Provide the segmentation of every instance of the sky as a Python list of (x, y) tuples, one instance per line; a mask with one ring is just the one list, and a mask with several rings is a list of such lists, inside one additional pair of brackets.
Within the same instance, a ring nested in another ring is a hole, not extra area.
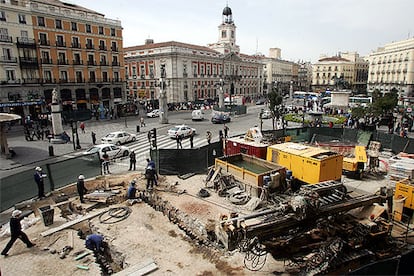
[(414, 0), (249, 0), (103, 0), (60, 0), (88, 8), (104, 14), (106, 18), (120, 20), (123, 28), (123, 39), (124, 47), (142, 45), (148, 37), (157, 42), (175, 41), (203, 46), (217, 42), (219, 35), (218, 27), (222, 21), (222, 11), (227, 5), (231, 8), (236, 29), (236, 42), (240, 47), (240, 52), (247, 55), (262, 54), (268, 57), (270, 48), (281, 48), (282, 59), (296, 62), (301, 61), (316, 62), (321, 55), (333, 56), (341, 52), (356, 52), (364, 56), (389, 43), (414, 37)]

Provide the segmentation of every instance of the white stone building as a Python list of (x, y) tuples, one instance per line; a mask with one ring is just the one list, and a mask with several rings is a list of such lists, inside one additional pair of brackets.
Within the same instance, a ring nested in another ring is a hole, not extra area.
[(377, 90), (384, 94), (394, 90), (403, 98), (412, 98), (414, 95), (414, 38), (390, 43), (372, 52), (369, 56), (368, 92), (371, 93)]

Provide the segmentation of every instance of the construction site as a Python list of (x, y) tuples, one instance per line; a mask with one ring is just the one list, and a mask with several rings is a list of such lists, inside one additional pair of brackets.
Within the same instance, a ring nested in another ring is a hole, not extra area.
[[(5, 275), (145, 275), (284, 275), (392, 274), (396, 275), (413, 274), (408, 261), (413, 255), (413, 205), (412, 160), (409, 154), (394, 155), (382, 150), (378, 143), (372, 141), (361, 149), (347, 149), (347, 153), (333, 149), (332, 145), (316, 146), (309, 143), (292, 143), (287, 136), (270, 145), (263, 146), (263, 136), (254, 134), (258, 130), (251, 130), (243, 137), (228, 140), (225, 146), (225, 155), (216, 158), (206, 173), (189, 173), (178, 175), (160, 175), (156, 186), (151, 190), (146, 189), (147, 180), (142, 172), (104, 175), (86, 179), (85, 203), (81, 203), (74, 183), (54, 191), (45, 199), (24, 201), (15, 205), (26, 216), (22, 221), (24, 231), (36, 246), (27, 249), (22, 242), (16, 242), (6, 258), (1, 259), (1, 272)], [(85, 237), (92, 233), (102, 235), (104, 239), (104, 250), (95, 252), (85, 248)], [(126, 196), (128, 187), (133, 179), (137, 184), (137, 200), (128, 200)], [(6, 231), (9, 227), (6, 223), (2, 228), (0, 246), (4, 247), (9, 239)], [(344, 155), (356, 165), (351, 169), (345, 163)], [(349, 169), (358, 173), (348, 175)]]

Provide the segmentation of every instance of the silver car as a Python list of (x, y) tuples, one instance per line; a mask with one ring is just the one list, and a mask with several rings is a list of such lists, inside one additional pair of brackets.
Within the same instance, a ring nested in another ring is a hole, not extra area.
[(120, 145), (123, 144), (130, 142), (135, 142), (137, 139), (136, 135), (122, 131), (117, 131), (119, 132), (114, 132), (110, 133), (105, 136), (101, 138), (101, 143), (112, 144)]

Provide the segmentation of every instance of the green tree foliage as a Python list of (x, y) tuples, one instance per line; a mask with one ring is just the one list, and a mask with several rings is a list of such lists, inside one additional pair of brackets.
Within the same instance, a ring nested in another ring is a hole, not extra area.
[(282, 104), (283, 99), (276, 87), (272, 87), (271, 91), (268, 94), (269, 108), (272, 114), (272, 125), (274, 130), (274, 125), (275, 117), (281, 116), (280, 115), (277, 107), (281, 104)]
[(393, 111), (393, 110), (396, 106), (398, 102), (398, 95), (397, 91), (394, 89), (389, 92), (391, 93), (387, 93), (383, 96), (377, 89), (373, 93), (373, 102), (371, 106), (372, 112), (376, 115), (381, 115), (389, 113)]

